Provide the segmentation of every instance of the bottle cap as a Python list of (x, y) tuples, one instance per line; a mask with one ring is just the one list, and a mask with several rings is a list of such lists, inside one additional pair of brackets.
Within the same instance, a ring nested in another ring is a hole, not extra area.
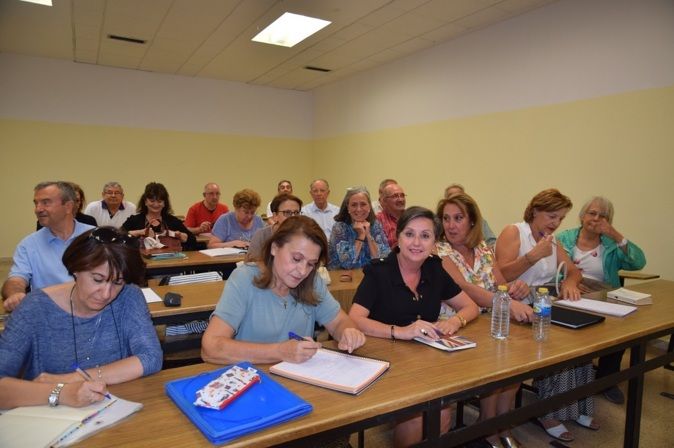
[(541, 288), (538, 288), (538, 292), (542, 294), (547, 294), (549, 293), (548, 288), (543, 287), (539, 287)]
[(499, 291), (506, 291), (507, 293), (508, 289), (508, 286), (506, 285), (499, 285), (498, 288)]

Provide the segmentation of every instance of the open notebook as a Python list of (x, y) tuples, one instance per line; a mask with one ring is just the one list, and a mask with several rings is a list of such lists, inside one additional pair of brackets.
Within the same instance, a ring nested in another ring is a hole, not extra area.
[(357, 356), (326, 349), (319, 349), (312, 358), (302, 363), (281, 362), (271, 367), (270, 372), (287, 378), (338, 391), (353, 394), (359, 394), (383, 374), (389, 367), (389, 362)]
[(63, 405), (53, 407), (45, 406), (32, 406), (20, 407), (4, 412), (0, 416), (0, 447), (57, 447), (68, 446), (118, 422), (141, 409), (143, 405), (112, 396), (112, 398), (81, 408), (74, 408)]

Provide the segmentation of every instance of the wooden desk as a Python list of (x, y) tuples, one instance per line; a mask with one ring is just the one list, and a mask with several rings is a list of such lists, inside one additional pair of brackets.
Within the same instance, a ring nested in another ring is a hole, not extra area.
[[(231, 442), (230, 447), (251, 447), (277, 445), (305, 445), (392, 421), (400, 416), (426, 411), (429, 439), (426, 444), (459, 445), (502, 427), (521, 422), (583, 396), (594, 394), (612, 384), (629, 379), (625, 433), (625, 446), (638, 446), (644, 373), (674, 360), (672, 352), (645, 361), (645, 345), (648, 340), (674, 332), (674, 282), (660, 280), (638, 285), (634, 289), (652, 294), (655, 302), (624, 318), (607, 317), (605, 322), (582, 330), (574, 330), (553, 326), (548, 342), (533, 342), (530, 326), (512, 325), (510, 338), (502, 342), (489, 337), (489, 317), (483, 314), (461, 332), (478, 342), (477, 348), (449, 354), (414, 342), (370, 338), (358, 354), (389, 360), (392, 368), (360, 396), (350, 396), (278, 377), (273, 378), (311, 403), (314, 408), (312, 413), (302, 418), (255, 433)], [(525, 406), (505, 415), (455, 431), (438, 441), (439, 413), (443, 403), (463, 399), (536, 376), (550, 373), (560, 368), (587, 362), (594, 358), (627, 347), (632, 347), (632, 360), (629, 368), (545, 401)], [(208, 363), (163, 371), (151, 377), (109, 387), (112, 392), (127, 399), (144, 403), (144, 409), (129, 419), (88, 439), (82, 444), (91, 447), (123, 446), (127, 447), (212, 446), (164, 393), (164, 382), (218, 368)]]
[(185, 251), (184, 254), (188, 257), (181, 259), (158, 260), (150, 259), (146, 260), (146, 275), (151, 276), (174, 275), (182, 273), (191, 273), (213, 271), (221, 271), (226, 279), (235, 267), (236, 263), (244, 260), (246, 254), (239, 254), (215, 257), (208, 256), (198, 251)]

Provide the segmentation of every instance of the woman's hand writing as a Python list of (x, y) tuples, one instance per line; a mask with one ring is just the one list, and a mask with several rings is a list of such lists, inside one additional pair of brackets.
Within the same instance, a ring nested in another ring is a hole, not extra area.
[(321, 348), (321, 344), (317, 342), (310, 340), (296, 341), (298, 340), (290, 340), (279, 343), (279, 351), (282, 360), (295, 363), (301, 363), (313, 357), (318, 349)]
[(82, 381), (82, 382), (66, 384), (62, 390), (60, 395), (59, 402), (68, 406), (75, 407), (82, 407), (87, 406), (93, 403), (99, 402), (106, 398), (105, 395), (108, 393), (106, 383), (99, 381)]

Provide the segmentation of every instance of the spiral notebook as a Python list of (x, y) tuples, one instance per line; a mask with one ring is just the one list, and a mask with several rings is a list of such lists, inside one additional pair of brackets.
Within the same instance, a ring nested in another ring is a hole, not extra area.
[(313, 357), (302, 363), (281, 362), (271, 367), (269, 372), (295, 380), (330, 389), (351, 394), (359, 394), (381, 376), (389, 367), (389, 362), (375, 359), (362, 357), (327, 349), (319, 349)]
[[(227, 366), (217, 370), (165, 383), (165, 392), (211, 443), (221, 444), (250, 433), (291, 420), (310, 413), (313, 409), (310, 404), (288, 390), (263, 372), (258, 370), (261, 380), (255, 384), (229, 405), (221, 410), (210, 409), (194, 405), (196, 392), (232, 366)], [(252, 365), (248, 362), (236, 364), (244, 369)]]

